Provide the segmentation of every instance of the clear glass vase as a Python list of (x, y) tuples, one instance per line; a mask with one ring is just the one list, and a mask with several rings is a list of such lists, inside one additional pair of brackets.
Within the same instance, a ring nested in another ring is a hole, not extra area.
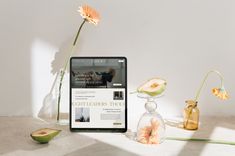
[(148, 101), (145, 103), (145, 107), (146, 111), (141, 117), (138, 124), (137, 129), (137, 141), (144, 144), (158, 144), (162, 143), (165, 139), (165, 124), (163, 119), (160, 114), (156, 111), (157, 107), (157, 105), (155, 101), (156, 97), (152, 97), (144, 94), (138, 94), (138, 97), (143, 98), (144, 98)]
[[(69, 75), (66, 71), (64, 75), (61, 74), (64, 72), (62, 71), (61, 71), (57, 81), (56, 92), (56, 106), (57, 110), (56, 115), (57, 124), (64, 125), (68, 125), (69, 123)], [(62, 84), (61, 87), (61, 92), (59, 92), (60, 84), (61, 83)], [(62, 83), (61, 81), (61, 77), (63, 76)], [(60, 97), (60, 101), (58, 100)]]
[[(38, 114), (38, 117), (48, 122), (52, 123), (56, 123), (62, 125), (67, 125), (69, 122), (69, 83), (69, 75), (66, 73), (64, 77), (60, 98), (61, 98), (59, 107), (60, 107), (58, 111), (59, 86), (61, 77), (61, 76), (60, 72), (59, 74), (58, 72), (54, 80), (50, 91), (45, 97), (43, 101), (43, 104)], [(59, 114), (59, 118), (57, 120), (57, 118)]]
[(199, 125), (199, 110), (197, 106), (197, 101), (191, 100), (187, 100), (186, 102), (186, 106), (183, 111), (183, 116), (184, 120), (183, 125), (184, 123), (184, 128), (188, 130), (197, 130)]

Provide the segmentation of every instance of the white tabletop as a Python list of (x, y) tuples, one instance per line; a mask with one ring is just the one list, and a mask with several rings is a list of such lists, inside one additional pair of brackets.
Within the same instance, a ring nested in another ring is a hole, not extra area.
[[(67, 156), (90, 155), (102, 156), (107, 155), (119, 155), (123, 156), (128, 155), (145, 155), (173, 156), (178, 155), (183, 156), (214, 155), (212, 156), (221, 155), (235, 155), (235, 146), (218, 144), (212, 144), (201, 142), (192, 142), (168, 140), (159, 145), (147, 145), (141, 144), (130, 138), (130, 129), (128, 134), (108, 133), (70, 133), (68, 126), (61, 126), (47, 123), (38, 119), (25, 117), (0, 117), (0, 154), (6, 156), (22, 156), (35, 155), (42, 156), (55, 156), (65, 155)], [(206, 117), (201, 120), (200, 130), (196, 131), (188, 131), (172, 126), (167, 126), (166, 136), (174, 137), (186, 137), (207, 138), (221, 140), (235, 141), (235, 117), (228, 118), (222, 117)], [(48, 144), (39, 144), (33, 141), (29, 136), (30, 132), (39, 128), (43, 128), (45, 127), (50, 127), (62, 129), (62, 133), (55, 138)], [(167, 119), (173, 124), (178, 122), (180, 118), (174, 118), (172, 119)]]

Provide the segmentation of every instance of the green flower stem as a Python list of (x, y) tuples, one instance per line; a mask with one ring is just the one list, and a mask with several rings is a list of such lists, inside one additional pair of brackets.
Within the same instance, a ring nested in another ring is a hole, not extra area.
[[(78, 30), (77, 34), (74, 40), (73, 45), (74, 47), (76, 45), (78, 37), (82, 28), (86, 21), (86, 19), (84, 19)], [(71, 55), (70, 54), (70, 56), (71, 56)]]
[(59, 121), (60, 117), (60, 108), (61, 94), (61, 90), (63, 82), (63, 80), (65, 73), (66, 70), (69, 62), (70, 57), (73, 55), (74, 51), (74, 50), (76, 46), (77, 41), (82, 28), (86, 21), (86, 19), (84, 19), (79, 28), (75, 38), (73, 44), (71, 48), (70, 53), (66, 60), (64, 67), (60, 74), (61, 74), (59, 86), (59, 90), (58, 101), (57, 105), (58, 103), (57, 110), (57, 121)]
[(200, 138), (188, 138), (174, 137), (166, 137), (166, 140), (170, 140), (183, 141), (187, 141), (202, 142), (209, 143), (218, 144), (233, 145), (235, 145), (235, 142), (231, 141), (219, 140), (208, 139)]
[(215, 70), (212, 70), (208, 72), (204, 78), (201, 84), (199, 89), (198, 90), (196, 94), (194, 102), (195, 101), (199, 100), (198, 99), (203, 86), (204, 86), (205, 83), (208, 77), (211, 73), (215, 73), (220, 77), (221, 83), (221, 88), (223, 88), (223, 83), (224, 79), (222, 75), (219, 71)]

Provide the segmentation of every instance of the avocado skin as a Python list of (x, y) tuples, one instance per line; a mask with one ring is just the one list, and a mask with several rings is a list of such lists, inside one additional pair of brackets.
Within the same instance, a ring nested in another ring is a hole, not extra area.
[(46, 144), (47, 143), (57, 135), (61, 132), (61, 130), (57, 130), (57, 131), (47, 135), (43, 136), (33, 136), (31, 133), (30, 135), (32, 139), (42, 144)]

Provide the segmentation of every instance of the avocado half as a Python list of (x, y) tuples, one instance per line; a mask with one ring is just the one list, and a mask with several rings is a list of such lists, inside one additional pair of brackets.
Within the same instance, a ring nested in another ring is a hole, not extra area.
[(30, 134), (30, 135), (32, 138), (34, 140), (38, 142), (43, 144), (46, 143), (47, 143), (62, 131), (60, 130), (48, 128), (42, 128), (44, 129), (40, 129), (35, 131)]
[(164, 79), (158, 78), (155, 78), (151, 79), (144, 83), (144, 84), (137, 88), (137, 92), (142, 93), (148, 94), (148, 95), (152, 96), (156, 96), (162, 94), (165, 90), (167, 83)]

